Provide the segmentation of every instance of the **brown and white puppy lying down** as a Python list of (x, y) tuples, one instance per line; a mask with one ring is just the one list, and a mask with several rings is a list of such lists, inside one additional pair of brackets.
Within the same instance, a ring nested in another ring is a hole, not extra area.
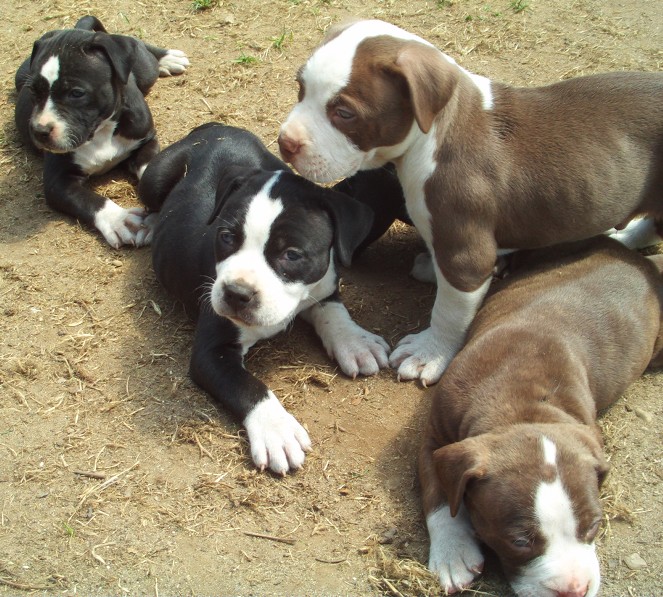
[(608, 470), (595, 413), (608, 406), (649, 366), (661, 366), (661, 311), (663, 303), (662, 255), (648, 259), (609, 238), (601, 237), (548, 249), (526, 252), (513, 274), (495, 284), (469, 329), (467, 342), (449, 366), (434, 390), (431, 412), (418, 461), (424, 511), (430, 536), (429, 566), (448, 593), (467, 587), (483, 568), (480, 542), (494, 549), (514, 590), (521, 597), (592, 597), (598, 593), (600, 577), (594, 542), (602, 518), (598, 490)]
[[(303, 176), (322, 183), (394, 162), (409, 214), (432, 256), (438, 289), (429, 328), (402, 339), (389, 358), (401, 379), (419, 379), (425, 384), (435, 383), (464, 341), (466, 331), (487, 291), (498, 252), (511, 249), (529, 249), (588, 238), (625, 224), (638, 214), (663, 217), (663, 73), (611, 73), (571, 79), (543, 87), (517, 88), (468, 72), (423, 39), (386, 22), (369, 19), (333, 29), (298, 72), (299, 99), (282, 126), (279, 138), (281, 153)], [(649, 235), (657, 239), (653, 224)]]

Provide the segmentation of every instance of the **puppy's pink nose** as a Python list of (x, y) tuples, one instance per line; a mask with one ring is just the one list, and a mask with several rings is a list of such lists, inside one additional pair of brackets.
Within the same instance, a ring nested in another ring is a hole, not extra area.
[(574, 585), (567, 588), (567, 590), (555, 592), (556, 597), (585, 597), (587, 593), (588, 589), (588, 585), (586, 585), (582, 588), (578, 587), (578, 586), (575, 582)]
[(297, 154), (300, 150), (302, 146), (300, 142), (294, 139), (283, 133), (281, 133), (278, 138), (278, 143), (281, 154), (283, 158), (286, 162), (292, 162), (292, 160)]

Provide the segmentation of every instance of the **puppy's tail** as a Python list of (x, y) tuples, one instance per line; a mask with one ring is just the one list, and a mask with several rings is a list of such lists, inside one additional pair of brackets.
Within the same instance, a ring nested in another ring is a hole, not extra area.
[(139, 199), (150, 212), (155, 212), (159, 211), (170, 192), (181, 179), (186, 176), (189, 162), (189, 154), (185, 146), (175, 144), (155, 156), (148, 164), (140, 180), (137, 191)]
[(84, 30), (98, 32), (107, 32), (105, 28), (98, 18), (91, 15), (87, 15), (78, 20), (74, 28)]

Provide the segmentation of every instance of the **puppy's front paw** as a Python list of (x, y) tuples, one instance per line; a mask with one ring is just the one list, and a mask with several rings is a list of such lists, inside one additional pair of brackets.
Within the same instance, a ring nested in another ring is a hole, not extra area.
[(431, 327), (421, 332), (404, 337), (399, 343), (390, 356), (390, 367), (397, 368), (399, 380), (405, 380), (420, 379), (424, 387), (437, 383), (448, 365), (457, 352), (456, 348), (448, 346), (437, 338)]
[(256, 405), (244, 419), (244, 423), (249, 439), (253, 461), (260, 470), (267, 468), (278, 474), (285, 476), (288, 471), (300, 468), (305, 460), (305, 452), (311, 451), (311, 443), (307, 432), (291, 414), (287, 412), (273, 393), (269, 391), (268, 396)]
[(166, 54), (159, 61), (159, 73), (162, 77), (178, 75), (184, 72), (190, 63), (185, 53), (179, 50), (169, 49)]
[(439, 579), (442, 586), (448, 595), (466, 589), (483, 570), (484, 559), (470, 523), (464, 512), (459, 512), (456, 518), (452, 518), (447, 505), (428, 515), (426, 520), (431, 542), (429, 558), (429, 568)]
[(323, 339), (323, 343), (330, 357), (337, 361), (343, 372), (354, 379), (358, 374), (369, 376), (377, 374), (380, 369), (388, 366), (389, 345), (383, 338), (362, 328), (350, 319), (337, 328), (329, 330), (329, 334)]
[(97, 212), (94, 219), (94, 225), (101, 233), (109, 244), (116, 249), (123, 245), (130, 245), (139, 246), (137, 240), (137, 236), (143, 225), (146, 215), (145, 209), (137, 208), (125, 209), (110, 200), (106, 200), (104, 207)]

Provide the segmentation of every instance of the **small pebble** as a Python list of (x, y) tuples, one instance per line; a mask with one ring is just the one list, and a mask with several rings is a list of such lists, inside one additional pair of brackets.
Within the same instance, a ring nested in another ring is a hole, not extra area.
[(638, 570), (648, 567), (646, 562), (638, 553), (634, 553), (624, 558), (624, 562), (627, 567), (632, 570)]
[(118, 260), (112, 260), (110, 264), (116, 267), (120, 267), (123, 265), (122, 261)]
[(637, 407), (633, 407), (633, 411), (635, 415), (643, 420), (648, 423), (652, 423), (653, 417), (652, 413), (644, 410)]

